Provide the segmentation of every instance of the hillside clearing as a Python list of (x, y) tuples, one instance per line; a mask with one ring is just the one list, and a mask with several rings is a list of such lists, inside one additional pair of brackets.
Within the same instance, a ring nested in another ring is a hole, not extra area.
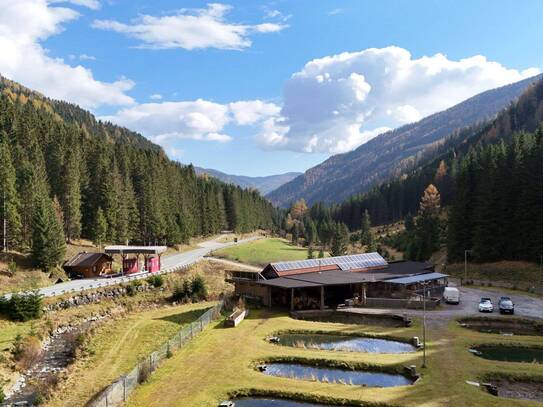
[[(217, 257), (226, 258), (231, 260), (256, 266), (263, 267), (271, 262), (299, 260), (307, 259), (307, 249), (291, 245), (286, 240), (278, 238), (270, 238), (268, 239), (262, 239), (230, 247), (213, 252), (213, 256)], [(315, 255), (318, 254), (317, 250), (314, 251)]]

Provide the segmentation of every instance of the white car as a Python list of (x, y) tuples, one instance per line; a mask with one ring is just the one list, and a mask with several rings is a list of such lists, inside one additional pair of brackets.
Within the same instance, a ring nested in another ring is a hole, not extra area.
[(481, 312), (493, 312), (493, 306), (492, 302), (490, 298), (481, 298), (481, 300), (478, 307), (480, 313)]

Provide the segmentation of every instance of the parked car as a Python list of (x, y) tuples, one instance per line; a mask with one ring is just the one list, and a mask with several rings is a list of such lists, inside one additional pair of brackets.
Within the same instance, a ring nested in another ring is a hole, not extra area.
[(443, 295), (443, 300), (444, 298), (445, 303), (452, 304), (459, 304), (460, 300), (460, 291), (455, 287), (445, 287)]
[(500, 298), (499, 303), (499, 311), (502, 315), (503, 314), (507, 313), (514, 314), (514, 304), (511, 299), (510, 297), (505, 297), (505, 296)]
[(478, 308), (479, 308), (479, 312), (493, 312), (493, 306), (492, 302), (490, 298), (481, 298)]

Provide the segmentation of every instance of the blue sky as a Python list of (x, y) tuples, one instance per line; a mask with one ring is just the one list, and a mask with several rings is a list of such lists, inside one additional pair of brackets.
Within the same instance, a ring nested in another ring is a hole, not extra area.
[(266, 175), (289, 171), (303, 171), (333, 154), (349, 151), (381, 132), (415, 120), (452, 105), (479, 92), (533, 75), (543, 68), (540, 16), (543, 12), (543, 1), (492, 1), (319, 1), (301, 0), (260, 2), (252, 1), (225, 1), (214, 6), (202, 1), (74, 0), (68, 2), (39, 0), (0, 0), (8, 11), (0, 21), (0, 45), (9, 50), (0, 57), (0, 73), (51, 96), (71, 100), (103, 117), (138, 131), (162, 145), (172, 158), (188, 163), (243, 175)]

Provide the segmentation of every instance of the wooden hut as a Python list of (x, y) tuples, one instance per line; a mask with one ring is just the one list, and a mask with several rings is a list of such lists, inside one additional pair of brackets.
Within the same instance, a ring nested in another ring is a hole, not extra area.
[(112, 265), (113, 259), (110, 255), (103, 253), (98, 253), (80, 252), (64, 264), (63, 269), (72, 277), (78, 277), (89, 278), (96, 277), (112, 273)]

